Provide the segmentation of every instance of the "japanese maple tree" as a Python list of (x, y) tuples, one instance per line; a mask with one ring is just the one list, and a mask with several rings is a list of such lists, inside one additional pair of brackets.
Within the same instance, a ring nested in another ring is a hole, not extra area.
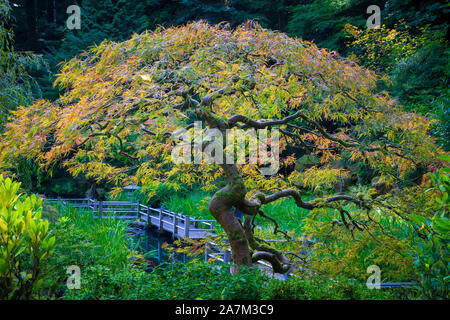
[[(379, 90), (377, 84), (382, 78), (350, 61), (308, 42), (264, 29), (254, 22), (249, 22), (231, 31), (225, 23), (213, 26), (201, 21), (184, 26), (162, 29), (133, 36), (130, 40), (120, 43), (106, 41), (64, 64), (55, 83), (66, 91), (56, 102), (37, 100), (31, 107), (18, 109), (7, 125), (0, 144), (0, 163), (3, 168), (14, 167), (15, 159), (22, 157), (34, 159), (45, 168), (62, 163), (74, 177), (80, 174), (116, 185), (112, 194), (119, 194), (123, 185), (134, 183), (146, 188), (167, 182), (175, 186), (201, 184), (204, 190), (216, 191), (209, 204), (209, 210), (227, 234), (233, 253), (233, 263), (246, 266), (260, 259), (269, 261), (277, 272), (286, 272), (290, 265), (284, 255), (253, 235), (253, 217), (258, 215), (271, 219), (264, 211), (264, 205), (285, 197), (292, 197), (298, 206), (310, 210), (329, 207), (340, 211), (345, 224), (358, 224), (342, 206), (351, 201), (369, 212), (376, 204), (376, 196), (360, 198), (345, 194), (326, 195), (305, 202), (300, 184), (311, 186), (324, 182), (333, 183), (348, 172), (343, 169), (330, 168), (330, 163), (338, 159), (361, 161), (381, 174), (400, 179), (416, 168), (428, 168), (441, 151), (427, 134), (431, 123), (426, 117), (406, 112), (386, 93)], [(194, 130), (193, 121), (202, 121), (205, 129), (215, 128), (222, 132), (235, 128), (246, 129), (280, 129), (281, 166), (286, 168), (292, 165), (298, 154), (312, 154), (320, 159), (320, 163), (302, 172), (287, 170), (268, 176), (260, 173), (263, 164), (174, 164), (171, 154), (175, 144), (170, 135), (179, 129)], [(232, 207), (244, 213), (243, 223), (235, 217)], [(281, 230), (274, 220), (276, 233)]]

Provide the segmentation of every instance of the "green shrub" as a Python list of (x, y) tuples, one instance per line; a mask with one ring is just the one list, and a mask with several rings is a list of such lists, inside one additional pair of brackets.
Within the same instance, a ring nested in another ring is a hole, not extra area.
[(394, 84), (392, 88), (393, 95), (400, 98), (404, 102), (423, 102), (430, 101), (441, 93), (441, 84), (448, 82), (449, 58), (450, 51), (447, 44), (437, 40), (432, 41), (428, 40), (424, 45), (415, 52), (403, 58), (394, 66), (391, 74), (391, 78)]
[(69, 208), (60, 208), (46, 207), (46, 213), (51, 217), (51, 221), (56, 221), (51, 226), (51, 232), (56, 238), (57, 245), (53, 248), (55, 253), (49, 260), (50, 269), (44, 284), (47, 296), (52, 298), (55, 294), (60, 295), (65, 289), (66, 281), (68, 276), (66, 272), (67, 268), (72, 265), (76, 265), (83, 269), (87, 267), (100, 264), (113, 271), (124, 268), (128, 263), (128, 256), (132, 253), (128, 246), (130, 240), (127, 234), (127, 223), (116, 219), (98, 219), (93, 217), (91, 212)]
[(47, 261), (55, 243), (55, 237), (50, 236), (48, 221), (41, 219), (42, 207), (42, 200), (33, 195), (24, 197), (19, 193), (20, 183), (14, 182), (10, 178), (4, 179), (0, 174), (0, 295), (0, 299), (29, 299), (38, 294), (43, 280), (43, 273)]
[(366, 283), (358, 283), (343, 277), (339, 277), (335, 280), (331, 280), (324, 276), (319, 276), (315, 276), (302, 278), (292, 277), (285, 281), (281, 281), (272, 279), (264, 292), (263, 298), (271, 300), (280, 299), (305, 300), (358, 299), (396, 299), (400, 298), (399, 289), (384, 289), (380, 290), (367, 288)]
[[(411, 111), (417, 111), (421, 113), (428, 114), (437, 120), (432, 129), (431, 132), (433, 136), (437, 137), (440, 145), (446, 150), (450, 150), (450, 108), (448, 107), (450, 104), (450, 90), (448, 87), (440, 90), (439, 96), (428, 101), (415, 103), (407, 106), (407, 109)], [(446, 74), (449, 74), (448, 70)]]
[(100, 299), (142, 299), (142, 291), (151, 283), (148, 274), (139, 269), (129, 268), (122, 269), (115, 271), (103, 265), (96, 264), (81, 269), (81, 288), (77, 289), (67, 290), (62, 298), (71, 300)]
[(268, 278), (253, 268), (242, 268), (238, 275), (232, 275), (229, 271), (229, 265), (211, 265), (203, 262), (194, 261), (186, 264), (175, 264), (158, 267), (151, 273), (147, 273), (137, 268), (129, 267), (114, 271), (102, 265), (91, 266), (81, 270), (81, 288), (77, 290), (67, 290), (64, 299), (124, 299), (128, 300), (139, 299), (171, 300), (176, 299), (257, 299), (261, 298), (262, 289)]
[(164, 300), (185, 299), (191, 300), (196, 299), (206, 300), (211, 299), (300, 299), (304, 300), (327, 299), (399, 299), (403, 297), (401, 289), (368, 289), (365, 283), (358, 283), (343, 277), (332, 280), (322, 276), (315, 276), (308, 278), (300, 278), (292, 277), (287, 281), (283, 281), (272, 278), (270, 279), (256, 268), (241, 268), (239, 275), (232, 275), (229, 271), (229, 265), (214, 265), (193, 261), (185, 265), (179, 264), (168, 265), (156, 268), (152, 273), (147, 273), (137, 268), (128, 267), (114, 272), (109, 268), (101, 265), (90, 266), (81, 270), (81, 288), (77, 290), (67, 290), (63, 299), (123, 299), (127, 300), (140, 299)]
[[(449, 273), (450, 239), (450, 223), (448, 215), (450, 188), (450, 168), (445, 168), (430, 176), (434, 185), (427, 192), (435, 192), (437, 196), (434, 198), (435, 202), (430, 204), (435, 209), (436, 214), (430, 219), (417, 215), (410, 215), (410, 217), (417, 228), (424, 231), (424, 237), (415, 245), (413, 255), (417, 274), (419, 282), (418, 291), (420, 299), (448, 299), (450, 278)], [(450, 160), (450, 156), (442, 159)]]
[(213, 265), (193, 260), (185, 265), (173, 265), (166, 270), (162, 269), (158, 269), (154, 274), (157, 278), (162, 280), (162, 288), (170, 288), (163, 299), (259, 299), (263, 288), (267, 280), (267, 276), (263, 275), (257, 268), (248, 268), (241, 266), (238, 274), (234, 275), (229, 272), (231, 264), (223, 264)]

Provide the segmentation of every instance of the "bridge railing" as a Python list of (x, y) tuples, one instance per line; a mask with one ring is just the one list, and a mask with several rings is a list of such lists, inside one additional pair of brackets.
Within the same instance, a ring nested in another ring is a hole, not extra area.
[(145, 220), (149, 223), (156, 224), (159, 228), (170, 232), (175, 236), (182, 236), (187, 237), (194, 232), (206, 232), (215, 233), (215, 227), (214, 220), (208, 220), (195, 218), (168, 210), (163, 208), (154, 208), (150, 206), (144, 205), (138, 201), (104, 201), (87, 198), (49, 198), (44, 201), (54, 203), (60, 203), (65, 207), (70, 206), (74, 208), (84, 208), (92, 211), (94, 216), (100, 217), (113, 216), (119, 218)]

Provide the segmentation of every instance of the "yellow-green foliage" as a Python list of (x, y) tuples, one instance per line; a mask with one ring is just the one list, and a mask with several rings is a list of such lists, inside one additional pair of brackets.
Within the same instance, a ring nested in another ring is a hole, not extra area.
[(49, 236), (49, 222), (41, 219), (42, 200), (37, 198), (36, 195), (29, 196), (23, 196), (19, 193), (20, 183), (14, 182), (10, 178), (5, 179), (0, 174), (0, 299), (29, 299), (37, 292), (42, 282), (42, 274), (43, 264), (50, 254), (55, 242), (55, 238)]
[(351, 225), (347, 228), (341, 222), (339, 212), (322, 209), (314, 211), (313, 215), (320, 216), (321, 223), (312, 217), (305, 220), (305, 233), (310, 235), (317, 240), (312, 249), (313, 255), (311, 266), (313, 270), (334, 277), (341, 275), (366, 281), (368, 277), (367, 268), (371, 265), (378, 265), (381, 270), (382, 281), (410, 281), (414, 279), (413, 261), (409, 254), (412, 250), (410, 240), (414, 235), (412, 230), (407, 223), (389, 213), (377, 209), (370, 213), (371, 220), (368, 219), (366, 214), (357, 210), (352, 210), (352, 216), (366, 229), (362, 232)]
[(406, 56), (413, 54), (426, 42), (429, 37), (429, 31), (425, 28), (421, 28), (418, 35), (412, 35), (409, 27), (404, 25), (395, 27), (391, 29), (383, 25), (379, 28), (361, 30), (351, 24), (347, 24), (344, 29), (349, 35), (350, 41), (349, 46), (354, 48), (361, 52), (358, 56), (363, 65), (373, 70), (377, 70), (386, 72), (390, 72), (395, 65), (397, 63)]
[(321, 169), (314, 166), (302, 172), (298, 172), (294, 171), (289, 177), (292, 182), (298, 185), (305, 187), (315, 187), (320, 186), (331, 187), (342, 179), (349, 177), (349, 172), (344, 169), (323, 168)]

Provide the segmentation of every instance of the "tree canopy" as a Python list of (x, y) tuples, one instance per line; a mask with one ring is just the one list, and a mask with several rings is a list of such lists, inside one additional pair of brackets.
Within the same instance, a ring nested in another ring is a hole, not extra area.
[[(414, 170), (429, 170), (440, 165), (435, 159), (442, 151), (428, 134), (432, 122), (424, 116), (405, 112), (395, 99), (379, 89), (379, 85), (384, 79), (334, 52), (319, 48), (312, 43), (289, 37), (282, 33), (266, 30), (252, 20), (232, 30), (227, 24), (211, 25), (201, 21), (182, 26), (136, 34), (130, 40), (118, 43), (105, 41), (65, 63), (55, 83), (65, 92), (54, 103), (41, 99), (28, 108), (20, 108), (14, 112), (14, 120), (8, 123), (0, 145), (0, 163), (5, 170), (12, 169), (19, 158), (35, 159), (44, 169), (63, 164), (74, 177), (81, 174), (116, 185), (113, 193), (118, 194), (122, 186), (133, 183), (146, 188), (165, 182), (174, 185), (200, 183), (205, 190), (218, 190), (210, 201), (209, 210), (228, 235), (235, 263), (247, 265), (259, 259), (269, 260), (276, 271), (285, 272), (289, 266), (285, 256), (253, 236), (252, 216), (264, 215), (264, 205), (284, 197), (293, 197), (298, 206), (312, 210), (323, 207), (331, 207), (342, 212), (344, 222), (353, 223), (351, 215), (340, 207), (341, 202), (351, 202), (369, 211), (375, 204), (377, 195), (361, 198), (341, 194), (303, 201), (301, 185), (333, 184), (346, 174), (346, 170), (332, 168), (331, 162), (341, 159), (358, 160), (390, 179), (401, 179)], [(279, 128), (280, 134), (280, 166), (285, 169), (271, 176), (261, 175), (262, 164), (174, 164), (171, 155), (175, 144), (170, 134), (182, 128), (192, 131), (194, 121), (201, 121), (205, 127), (219, 130)], [(321, 162), (301, 172), (292, 169), (295, 159), (304, 154), (314, 154)], [(246, 218), (242, 224), (232, 213), (233, 207), (242, 211)]]

